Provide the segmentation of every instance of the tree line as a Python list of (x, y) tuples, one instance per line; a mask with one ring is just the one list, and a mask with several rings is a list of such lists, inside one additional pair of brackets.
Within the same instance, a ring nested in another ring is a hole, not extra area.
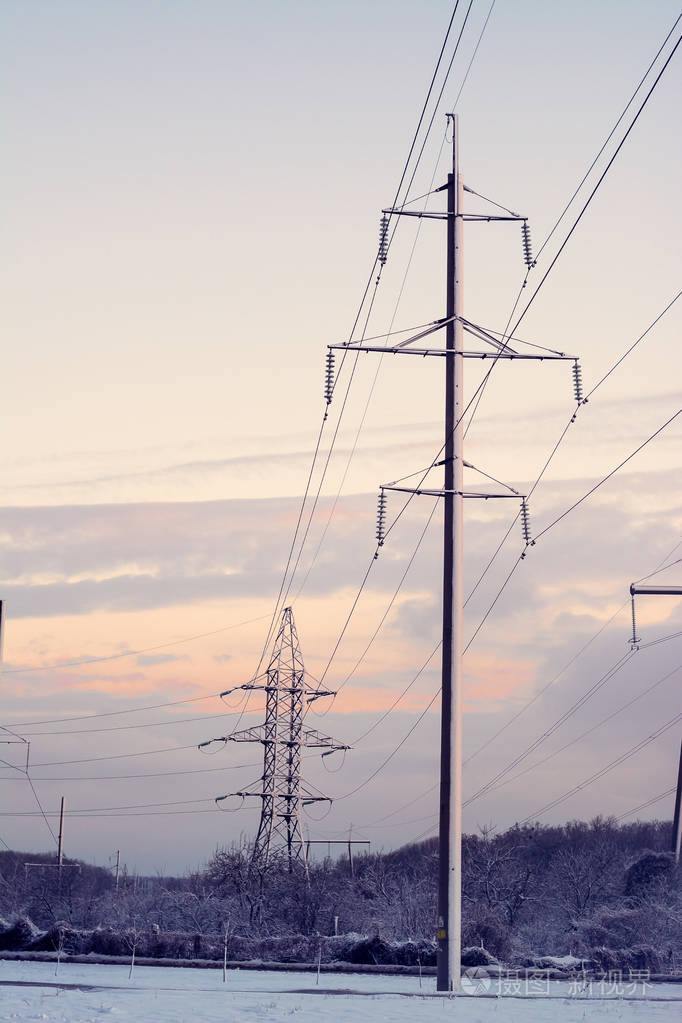
[[(435, 838), (393, 850), (311, 862), (307, 871), (275, 856), (265, 868), (253, 863), (251, 845), (245, 840), (215, 851), (201, 868), (183, 877), (122, 877), (117, 888), (109, 870), (66, 859), (60, 872), (49, 858), (15, 852), (0, 852), (0, 947), (50, 947), (50, 933), (70, 933), (71, 949), (125, 953), (133, 939), (141, 954), (217, 958), (229, 946), (231, 957), (309, 961), (316, 947), (325, 958), (364, 957), (368, 961), (433, 960), (437, 894), (438, 850)], [(619, 823), (599, 817), (589, 823), (574, 821), (561, 826), (519, 825), (499, 834), (487, 829), (463, 839), (463, 946), (479, 949), (503, 963), (530, 965), (543, 955), (571, 955), (588, 959), (606, 969), (633, 966), (666, 971), (682, 967), (682, 898), (679, 869), (670, 853), (670, 822)]]

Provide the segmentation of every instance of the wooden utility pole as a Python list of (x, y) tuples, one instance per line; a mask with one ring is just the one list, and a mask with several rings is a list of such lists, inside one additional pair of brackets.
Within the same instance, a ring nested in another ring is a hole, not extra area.
[(461, 913), (462, 757), (461, 750), (462, 636), (463, 452), (462, 395), (462, 293), (462, 182), (459, 171), (458, 118), (451, 114), (453, 137), (453, 165), (447, 184), (446, 350), (449, 354), (445, 358), (446, 375), (445, 408), (443, 615), (442, 632), (442, 694), (440, 784), (437, 990), (442, 991), (459, 990), (461, 976)]

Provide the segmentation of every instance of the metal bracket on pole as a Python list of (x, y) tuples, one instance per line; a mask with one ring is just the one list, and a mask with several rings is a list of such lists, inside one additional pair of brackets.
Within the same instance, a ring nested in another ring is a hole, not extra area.
[(635, 608), (635, 595), (673, 595), (682, 596), (682, 586), (662, 586), (656, 585), (632, 583), (629, 589), (631, 598), (632, 618), (633, 633), (630, 639), (630, 643), (634, 650), (639, 647), (640, 639), (636, 635)]

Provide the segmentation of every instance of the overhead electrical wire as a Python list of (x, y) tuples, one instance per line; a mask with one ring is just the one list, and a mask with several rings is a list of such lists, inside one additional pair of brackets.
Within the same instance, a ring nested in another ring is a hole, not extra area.
[(583, 497), (583, 499), (584, 499), (584, 498)]
[(625, 608), (630, 601), (626, 601), (621, 606), (556, 674), (516, 712), (493, 734), (463, 761), (464, 766), (476, 757), (494, 742), (532, 706), (540, 699), (611, 624), (615, 619)]
[(641, 651), (661, 644), (680, 637), (682, 635), (682, 631), (678, 631), (667, 636), (661, 637), (653, 641), (646, 643), (640, 643), (639, 648)]
[(43, 820), (48, 830), (55, 845), (59, 844), (56, 836), (49, 822), (38, 795), (33, 782), (27, 770), (25, 770), (24, 775), (31, 789), (37, 805), (39, 809), (39, 813)]
[[(547, 684), (537, 693), (499, 729), (487, 740), (463, 761), (463, 766), (465, 766), (478, 755), (494, 741), (539, 699), (543, 695), (552, 687), (555, 683), (592, 644), (596, 640), (624, 609), (628, 603), (627, 600), (597, 631)], [(405, 809), (409, 808), (413, 804), (431, 793), (438, 787), (438, 783), (435, 783), (417, 796), (406, 803), (401, 805), (383, 817), (378, 819), (376, 823), (380, 823)], [(665, 557), (661, 564), (665, 567), (670, 567), (667, 563), (672, 555), (679, 547), (682, 543), (680, 540)], [(470, 802), (487, 792), (489, 787), (497, 788), (500, 785), (492, 785), (490, 786), (484, 786), (482, 791), (473, 795), (469, 801)], [(635, 699), (599, 724), (602, 724), (613, 716), (625, 709), (640, 697), (636, 697)], [(425, 664), (404, 692), (408, 690), (416, 679), (422, 672), (426, 666)], [(650, 689), (654, 688), (662, 682), (667, 680), (670, 675), (666, 675), (656, 683)], [(514, 768), (510, 766), (501, 773), (502, 778), (508, 771)], [(607, 682), (614, 676), (607, 672), (608, 677), (604, 676)], [(391, 710), (395, 707), (404, 694), (401, 695), (391, 708)], [(434, 656), (440, 644), (438, 645), (431, 655), (429, 660)], [(597, 685), (596, 689), (593, 688), (596, 693), (603, 683)], [(664, 639), (677, 638), (678, 633), (670, 637)], [(377, 724), (387, 716), (388, 712), (386, 712)], [(581, 699), (580, 706), (584, 705), (585, 699)], [(520, 759), (525, 759), (526, 753), (524, 753)], [(660, 568), (655, 570), (653, 574), (658, 571), (663, 570)], [(583, 737), (588, 733), (584, 733), (579, 738)], [(647, 690), (643, 695), (645, 695), (651, 690)], [(576, 710), (580, 708), (573, 704)], [(579, 740), (574, 740), (570, 745)], [(538, 766), (545, 761), (540, 761)], [(556, 752), (563, 752), (563, 749)], [(590, 731), (594, 730), (595, 725)], [(531, 771), (531, 768), (526, 769)], [(506, 785), (506, 782), (501, 783)], [(660, 641), (653, 641), (655, 643)]]
[[(527, 494), (527, 501), (533, 495), (565, 438), (570, 427), (575, 420), (577, 412), (589, 397), (593, 395), (598, 388), (650, 332), (653, 328), (672, 307), (679, 298), (682, 292), (678, 293), (656, 317), (639, 337), (592, 388), (585, 399), (576, 408), (571, 414), (558, 439)], [(521, 513), (517, 513), (505, 533), (502, 539), (469, 593), (464, 603), (465, 608), (485, 578), (511, 533)]]
[(519, 822), (522, 825), (535, 820), (540, 816), (564, 802), (573, 795), (600, 779), (641, 751), (668, 731), (682, 720), (682, 711), (661, 726), (647, 737), (635, 745), (569, 790), (549, 802)]
[(412, 687), (418, 680), (442, 645), (440, 641), (418, 671), (389, 708), (362, 734), (352, 741), (351, 745), (353, 749), (358, 745), (382, 723), (399, 704)]
[(427, 532), (439, 503), (436, 501), (429, 515), (425, 525), (396, 588), (375, 630), (366, 646), (350, 671), (336, 689), (337, 694), (351, 679), (366, 656), (390, 612), (410, 570)]
[[(204, 809), (182, 810), (154, 811), (130, 811), (74, 815), (73, 820), (92, 820), (121, 817), (138, 817), (144, 819), (153, 816), (170, 816), (192, 814), (200, 814), (209, 813), (213, 814), (220, 813), (220, 810), (215, 806)], [(19, 817), (24, 816), (20, 813), (6, 812), (0, 814), (3, 817)]]
[[(524, 319), (594, 198), (656, 88), (682, 41), (681, 35), (671, 51), (613, 153), (558, 249), (511, 329), (507, 326), (508, 334), (514, 334)], [(502, 349), (499, 350), (483, 379), (483, 386), (479, 394), (468, 425), (465, 432), (470, 428), (488, 382), (499, 360)], [(513, 317), (526, 282), (524, 281), (516, 300), (509, 323)]]
[(625, 465), (664, 430), (682, 413), (681, 408), (618, 465), (602, 478), (589, 490), (537, 534), (533, 538), (514, 563), (508, 574), (469, 640), (464, 649), (468, 650), (474, 640), (481, 630), (512, 577), (523, 560), (529, 547), (533, 547), (549, 530), (553, 528), (569, 514), (591, 496), (598, 489), (615, 475)]
[[(372, 383), (364, 410), (340, 484), (326, 523), (305, 576), (296, 596), (299, 598), (318, 556), (337, 506), (364, 423), (377, 381), (381, 365), (380, 358)], [(471, 10), (470, 3), (438, 98), (433, 113), (418, 160), (407, 188), (408, 195), (412, 184), (445, 87)], [(387, 338), (397, 332), (392, 329), (412, 262), (417, 242), (420, 236), (422, 225), (421, 219), (417, 226), (413, 243), (388, 331), (384, 334), (378, 335), (375, 339)], [(455, 101), (455, 108), (460, 97), (486, 29), (496, 1), (492, 1)], [(394, 200), (393, 208), (402, 209), (407, 203), (426, 199), (434, 193), (433, 185), (438, 168), (443, 147), (441, 143), (428, 191), (422, 195), (403, 202), (402, 207), (397, 207)]]
[[(498, 775), (490, 782), (485, 786), (473, 795), (464, 805), (468, 805), (468, 803), (479, 797), (485, 793), (501, 777), (514, 767), (523, 759), (536, 748), (540, 741), (544, 741), (544, 738), (553, 733), (551, 731), (543, 735), (532, 747), (527, 750), (509, 766), (502, 772)], [(516, 569), (521, 560), (521, 556), (520, 555), (512, 568), (511, 572), (509, 573), (493, 601), (486, 612), (483, 618), (477, 627), (464, 650), (469, 649), (469, 647), (487, 619), (509, 581), (513, 573)], [(573, 504), (569, 510), (570, 511), (593, 493), (601, 484), (614, 475), (616, 471), (629, 461), (639, 450), (647, 444), (650, 440), (664, 429), (667, 424), (673, 420), (677, 416), (673, 416), (672, 418), (651, 437), (641, 445), (640, 445), (636, 451), (621, 463), (605, 477), (604, 477), (602, 481), (594, 487), (585, 495), (577, 502)], [(636, 651), (630, 651), (629, 654), (624, 655), (606, 674), (596, 685), (595, 691), (608, 681), (610, 677), (612, 677), (611, 673), (619, 670), (634, 653)], [(566, 713), (567, 716), (562, 717), (559, 722), (553, 726), (552, 731), (556, 730), (556, 727), (559, 727), (560, 724), (574, 713), (586, 700), (585, 698), (581, 698), (581, 701), (574, 705), (575, 706)], [(554, 525), (560, 521), (568, 512), (568, 511), (557, 518), (552, 525)], [(424, 714), (423, 713), (416, 723), (414, 727), (416, 727), (420, 723), (423, 718)], [(398, 746), (390, 756), (389, 759), (397, 752)], [(353, 606), (353, 610), (359, 598), (359, 593)], [(541, 532), (536, 539), (537, 540), (542, 534)], [(347, 626), (348, 622), (346, 622), (346, 626), (344, 627), (344, 631)], [(337, 646), (334, 651), (338, 648), (338, 643), (340, 640), (337, 642)], [(369, 782), (371, 780), (371, 776), (367, 781)], [(384, 765), (381, 766), (380, 770), (382, 770)], [(328, 670), (329, 665), (328, 665), (326, 670)], [(590, 699), (590, 696), (585, 697)], [(546, 528), (543, 533), (547, 531)], [(353, 794), (352, 792), (347, 795)], [(592, 691), (590, 691), (591, 696)]]
[(678, 300), (682, 294), (682, 291), (678, 291), (674, 297), (656, 318), (652, 322), (647, 328), (595, 384), (585, 397), (584, 402), (588, 401), (596, 391), (647, 336), (649, 333)]
[(544, 765), (575, 745), (648, 695), (682, 669), (682, 665), (678, 665), (634, 697), (610, 713), (562, 746), (511, 777), (505, 778), (493, 787), (491, 791), (495, 791), (504, 786), (510, 784), (529, 773)]
[(196, 750), (196, 743), (191, 745), (179, 746), (165, 748), (154, 750), (149, 750), (96, 757), (53, 762), (44, 762), (31, 765), (32, 769), (40, 767), (45, 767), (62, 766), (76, 764), (92, 763), (102, 761), (137, 757), (189, 750)]
[(440, 694), (440, 685), (430, 700), (417, 719), (408, 730), (400, 741), (378, 767), (362, 782), (356, 787), (340, 796), (333, 797), (333, 802), (338, 802), (355, 794), (367, 786), (372, 780), (378, 776), (398, 752), (414, 732), (429, 711)]
[[(96, 813), (123, 810), (146, 809), (214, 802), (214, 796), (207, 797), (165, 802), (158, 802), (139, 804), (131, 804), (118, 806), (90, 807), (82, 808), (72, 806), (69, 810), (69, 820), (84, 814), (92, 814)], [(0, 811), (0, 816), (11, 816), (15, 817), (28, 816), (38, 816), (35, 811), (28, 812), (12, 811)], [(47, 816), (60, 817), (60, 810), (46, 811)]]
[[(9, 674), (61, 669), (117, 660), (133, 656), (137, 656), (174, 646), (205, 638), (261, 621), (270, 615), (262, 615), (245, 621), (206, 632), (134, 650), (127, 650), (119, 653), (41, 665), (13, 667), (3, 669), (3, 674)], [(194, 699), (207, 699), (207, 696)], [(170, 703), (157, 706), (170, 706)], [(193, 702), (190, 700), (178, 702)]]
[(521, 763), (549, 738), (579, 710), (618, 673), (622, 670), (626, 663), (635, 655), (636, 651), (631, 650), (622, 656), (612, 665), (562, 714), (504, 768), (497, 772), (493, 778), (482, 786), (464, 801), (463, 805), (466, 806), (492, 789), (500, 780)]
[(92, 728), (68, 730), (58, 730), (35, 732), (24, 733), (34, 739), (44, 736), (79, 735), (88, 735), (96, 733), (162, 727), (190, 723), (202, 722), (233, 716), (238, 712), (234, 711), (174, 720), (168, 719), (163, 721), (147, 722), (98, 728)]
[(598, 489), (610, 479), (645, 447), (665, 430), (682, 412), (682, 408), (680, 408), (629, 455), (611, 471), (602, 478), (589, 490), (552, 521), (533, 538), (535, 543), (593, 494)]
[[(270, 625), (256, 671), (259, 671), (272, 637), (280, 608), (280, 603), (285, 587), (293, 553), (295, 548), (304, 508), (306, 504), (323, 429), (328, 416), (325, 412), (306, 487), (300, 510), (296, 527), (290, 548), (282, 581), (273, 612)], [(456, 0), (441, 49), (418, 122), (412, 140), (395, 195), (394, 204), (399, 201), (400, 194), (410, 163), (443, 57), (458, 8), (460, 0)], [(378, 254), (374, 260), (349, 337), (352, 340), (363, 310), (377, 266), (378, 260)], [(383, 268), (380, 263), (369, 312), (366, 318), (364, 333), (366, 330)], [(351, 373), (351, 382), (357, 365), (357, 355)], [(330, 449), (327, 459), (327, 466), (334, 446), (330, 444)], [(413, 173), (413, 177), (421, 158), (420, 152)], [(341, 420), (339, 416), (336, 430), (337, 434)], [(341, 368), (347, 353), (344, 351)], [(334, 385), (335, 391), (339, 377)], [(346, 397), (350, 386), (349, 381)], [(299, 558), (303, 547), (299, 552)]]
[[(42, 783), (62, 782), (66, 781), (73, 782), (103, 782), (133, 780), (137, 780), (149, 778), (171, 777), (200, 774), (213, 773), (229, 771), (262, 766), (259, 762), (251, 762), (244, 764), (230, 764), (219, 767), (176, 771), (150, 772), (136, 774), (100, 776), (60, 776), (33, 778)], [(3, 784), (10, 781), (23, 781), (23, 776), (14, 775), (2, 778)]]
[[(425, 137), (410, 180), (407, 190), (408, 193), (414, 179), (416, 171), (424, 151), (425, 144), (432, 127), (438, 105), (443, 94), (444, 89), (450, 74), (462, 37), (464, 30), (466, 26), (471, 9), (473, 0), (471, 0), (468, 7), (454, 50), (450, 60), (444, 81), (443, 81), (441, 89), (435, 105), (433, 114), (429, 123)], [(336, 644), (333, 652), (322, 675), (322, 681), (324, 679), (333, 659), (352, 617), (363, 589), (366, 583), (373, 566), (374, 555), (369, 565), (364, 577), (357, 595), (351, 607), (351, 609)], [(416, 138), (421, 124), (428, 101), (429, 96), (434, 84), (438, 66), (437, 64), (436, 72), (432, 81), (424, 108), (421, 115), (419, 124), (413, 140), (403, 174), (397, 190), (393, 205), (395, 207), (398, 201), (399, 194), (407, 172), (407, 167), (416, 142)], [(473, 55), (468, 67), (458, 95), (458, 99), (464, 86), (473, 62), (473, 60), (477, 51), (484, 33), (494, 6), (494, 0), (493, 0), (484, 24), (483, 29), (482, 29)], [(307, 572), (302, 585), (301, 590), (299, 590), (299, 595), (307, 579), (313, 564), (316, 559), (327, 531), (328, 526), (337, 504), (339, 496), (337, 493), (337, 496), (332, 507), (332, 511), (325, 527), (320, 541), (313, 557), (313, 560), (308, 568)], [(368, 405), (367, 405), (357, 434), (356, 435), (355, 441), (352, 449), (350, 458), (352, 458), (356, 448), (360, 431), (364, 422), (364, 419), (367, 411)], [(315, 507), (317, 503), (317, 497), (319, 497), (319, 491), (322, 484), (321, 481), (318, 490), (318, 494), (315, 500), (315, 503), (313, 507), (313, 512), (310, 517), (308, 522), (308, 526), (306, 530), (306, 538), (307, 536), (309, 527), (312, 521), (312, 514), (314, 514)], [(457, 1), (448, 30), (448, 35), (452, 25), (459, 1)], [(370, 396), (368, 400), (368, 404), (371, 398), (378, 373), (378, 368), (370, 392)], [(349, 468), (350, 463), (350, 459), (349, 459), (343, 478), (341, 486), (342, 486)], [(443, 46), (438, 64), (440, 64), (444, 48)], [(365, 330), (362, 334), (366, 333), (367, 325), (369, 317), (368, 316), (365, 326)], [(299, 551), (299, 559), (304, 545), (302, 544)], [(271, 635), (268, 634), (268, 638), (266, 641), (266, 647)], [(356, 361), (354, 365), (357, 365), (358, 352), (356, 355)], [(367, 289), (366, 288), (363, 303), (367, 293)], [(329, 463), (329, 457), (328, 455), (327, 466)], [(262, 656), (259, 665), (259, 667), (262, 662)], [(403, 289), (405, 282), (403, 278)], [(414, 244), (413, 246), (412, 253), (414, 252)], [(344, 358), (347, 353), (344, 351)], [(293, 581), (293, 574), (290, 583)], [(391, 235), (391, 240), (392, 242), (393, 235)], [(410, 256), (410, 261), (411, 263), (412, 256)], [(447, 42), (447, 33), (445, 42)], [(376, 268), (376, 259), (374, 265)], [(326, 465), (324, 470), (326, 473)], [(287, 593), (290, 591), (287, 588)], [(296, 563), (298, 565), (298, 558)], [(442, 150), (442, 144), (441, 146), (441, 152)], [(435, 176), (435, 170), (434, 172), (434, 178)], [(401, 289), (401, 295), (402, 293), (402, 287)], [(274, 621), (274, 615), (273, 617), (273, 623)], [(400, 300), (400, 296), (398, 300)], [(433, 178), (432, 183), (433, 185)], [(390, 241), (389, 246), (390, 248)], [(409, 263), (408, 268), (409, 270)], [(376, 295), (376, 288), (375, 293)], [(395, 311), (394, 316), (395, 318)], [(346, 396), (347, 398), (347, 391)], [(337, 429), (338, 431), (338, 424)], [(331, 454), (331, 447), (330, 452)], [(271, 627), (272, 629), (272, 622)]]
[[(310, 564), (295, 599), (299, 598), (306, 584), (312, 568), (316, 561), (325, 538), (336, 508), (351, 465), (374, 393), (381, 367), (381, 357), (378, 362), (364, 408), (339, 486), (328, 517)], [(463, 33), (467, 23), (473, 0), (471, 0), (468, 8), (444, 78), (440, 92), (435, 104), (433, 113), (424, 137), (421, 149), (406, 190), (408, 195), (424, 151), (443, 92), (449, 78), (453, 63), (457, 54)], [(407, 279), (412, 263), (417, 243), (420, 236), (422, 224), (419, 222), (394, 308), (388, 330), (385, 335), (378, 336), (387, 338), (393, 333), (393, 326), (402, 298)], [(318, 500), (322, 483), (329, 461), (328, 457), (310, 517), (303, 542), (299, 551), (299, 557), (293, 572), (291, 582), (295, 573), (312, 520)], [(433, 186), (438, 166), (437, 160), (429, 187), (429, 191), (419, 198), (427, 199), (433, 192)], [(395, 210), (398, 195), (406, 174), (407, 164), (396, 195), (393, 206)], [(456, 3), (448, 31), (449, 35), (457, 8)], [(364, 340), (369, 319), (369, 313), (361, 339)], [(420, 125), (428, 102), (428, 95), (420, 120)], [(447, 35), (439, 59), (439, 65), (447, 40)], [(430, 93), (435, 80), (435, 72), (429, 92)], [(355, 368), (360, 352), (356, 352)], [(389, 249), (393, 236), (391, 235), (388, 245)], [(348, 395), (347, 391), (344, 400), (344, 406)], [(411, 202), (418, 201), (412, 198)]]
[[(590, 697), (617, 672), (621, 669), (634, 654), (636, 652), (632, 651), (625, 655), (603, 675), (587, 694), (586, 694), (558, 719), (534, 744), (523, 753), (522, 753), (509, 765), (502, 771), (497, 774), (494, 779), (481, 789), (466, 800), (463, 805), (466, 806), (475, 799), (477, 799), (486, 794), (501, 778), (505, 774), (529, 755), (547, 738), (551, 735), (556, 728), (571, 716), (584, 705)], [(488, 610), (482, 621), (469, 640), (465, 649), (468, 649), (473, 639), (478, 633), (494, 607), (501, 593), (511, 577), (511, 575), (520, 562), (520, 557), (514, 565), (511, 572), (506, 579)], [(584, 500), (600, 486), (605, 480), (609, 478), (614, 474), (632, 457), (638, 452), (632, 452), (634, 454), (627, 457), (616, 469), (612, 471), (598, 484), (594, 487), (579, 501), (574, 504), (569, 510), (571, 510)], [(404, 739), (399, 746), (392, 753), (388, 759), (378, 769), (376, 773), (383, 768), (384, 764), (389, 762), (398, 751), (405, 741)], [(411, 735), (412, 731), (421, 721), (425, 713), (423, 712), (407, 735)], [(554, 521), (553, 526), (562, 519), (567, 514), (567, 510), (566, 513)], [(648, 439), (650, 440), (664, 429), (667, 424)], [(639, 451), (649, 441), (647, 440), (636, 449)], [(376, 774), (372, 774), (365, 784), (369, 783)], [(352, 793), (346, 795), (352, 795), (359, 790), (354, 790)], [(672, 421), (677, 416), (673, 416), (668, 422)], [(537, 535), (541, 537), (542, 533)], [(678, 543), (674, 549), (677, 549)], [(547, 531), (543, 529), (543, 533)], [(475, 752), (472, 756), (476, 756)], [(476, 750), (476, 753), (481, 752)], [(603, 629), (598, 630), (602, 631)]]
[[(537, 745), (550, 735), (551, 735), (555, 729), (566, 720), (595, 692), (613, 676), (611, 675), (620, 670), (622, 666), (626, 663), (636, 651), (630, 651), (629, 653), (620, 658), (612, 668), (595, 685), (595, 687), (571, 708), (566, 713), (552, 728), (552, 730), (543, 734), (537, 741), (509, 766), (483, 787), (466, 801), (465, 805), (484, 794), (496, 782), (506, 773), (518, 764), (523, 759), (537, 748)], [(555, 525), (565, 517), (565, 515), (592, 494), (604, 482), (609, 479), (640, 450), (656, 436), (679, 414), (679, 412), (674, 416), (670, 418), (664, 426), (660, 428), (650, 438), (637, 448), (635, 452), (622, 462), (586, 494), (579, 501), (574, 503), (568, 510), (559, 517), (536, 537), (536, 540), (546, 532), (551, 526)], [(466, 646), (465, 651), (469, 648), (474, 639), (478, 634), (491, 612), (521, 560), (520, 555), (498, 592)], [(345, 625), (341, 636), (338, 640), (326, 669), (322, 676), (322, 680), (327, 671), (345, 630), (362, 591), (362, 586), (356, 597)], [(381, 766), (376, 773), (383, 769), (385, 765), (393, 757), (405, 740), (402, 740), (398, 747), (396, 747), (385, 762)], [(427, 712), (423, 712), (413, 727), (416, 728)], [(369, 777), (366, 783), (372, 780), (375, 775)], [(356, 789), (342, 798), (355, 793)], [(435, 700), (438, 692), (431, 702)], [(406, 738), (411, 734), (411, 730)]]
[(203, 701), (220, 697), (220, 693), (213, 693), (206, 696), (189, 698), (184, 700), (174, 701), (140, 707), (135, 707), (114, 711), (100, 712), (91, 714), (45, 719), (37, 719), (26, 721), (12, 722), (14, 727), (61, 723), (65, 723), (74, 721), (93, 720), (107, 717), (137, 713), (181, 705), (189, 703)]
[(537, 254), (537, 259), (551, 239), (592, 171), (609, 143), (648, 76), (655, 65), (665, 46), (682, 18), (682, 13), (676, 19), (654, 57), (651, 61), (623, 110), (570, 198), (553, 226), (540, 247)]
[(676, 787), (674, 786), (644, 802), (620, 815), (615, 818), (617, 823), (619, 823), (632, 814), (637, 813), (641, 810), (645, 809), (659, 801), (672, 795), (676, 792)]

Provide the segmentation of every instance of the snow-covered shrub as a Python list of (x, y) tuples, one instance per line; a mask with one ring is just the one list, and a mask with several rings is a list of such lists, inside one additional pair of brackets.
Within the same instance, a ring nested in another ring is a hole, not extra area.
[(674, 859), (670, 853), (659, 853), (647, 851), (644, 855), (639, 856), (627, 869), (625, 873), (625, 895), (633, 897), (641, 897), (646, 895), (647, 891), (651, 886), (667, 877), (674, 867)]
[(87, 954), (91, 949), (92, 935), (91, 931), (73, 928), (67, 921), (57, 921), (45, 932), (36, 936), (27, 946), (32, 951), (55, 951), (59, 950), (71, 954)]
[(462, 949), (461, 958), (461, 962), (463, 966), (468, 967), (485, 966), (497, 963), (497, 959), (489, 952), (484, 948), (480, 946), (470, 946)]
[(20, 950), (24, 949), (42, 933), (39, 930), (28, 917), (22, 916), (15, 919), (7, 928), (0, 932), (0, 950)]

